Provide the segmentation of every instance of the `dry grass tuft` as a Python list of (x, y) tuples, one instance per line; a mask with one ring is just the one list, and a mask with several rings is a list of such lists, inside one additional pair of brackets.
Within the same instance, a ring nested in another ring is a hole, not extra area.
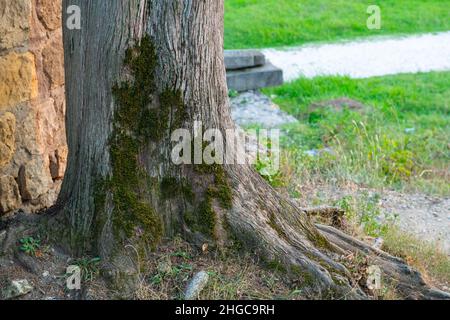
[(244, 255), (234, 252), (223, 253), (215, 252), (202, 252), (194, 249), (187, 243), (179, 239), (162, 246), (146, 261), (141, 271), (141, 278), (140, 285), (135, 294), (137, 299), (146, 300), (176, 300), (183, 299), (183, 293), (189, 281), (195, 273), (204, 270), (209, 274), (209, 283), (201, 293), (199, 299), (206, 300), (236, 300), (259, 299), (303, 299), (301, 292), (290, 283), (285, 282), (283, 275), (279, 272), (265, 269), (252, 255)]

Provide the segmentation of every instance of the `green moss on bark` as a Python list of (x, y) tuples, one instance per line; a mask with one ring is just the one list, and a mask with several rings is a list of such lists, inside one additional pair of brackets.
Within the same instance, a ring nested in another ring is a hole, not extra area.
[(269, 224), (273, 230), (274, 229), (277, 232), (280, 237), (288, 241), (289, 238), (280, 226), (276, 220), (275, 214), (272, 212), (270, 215), (269, 220)]
[(186, 223), (191, 225), (192, 229), (214, 238), (217, 218), (212, 205), (215, 198), (225, 210), (232, 207), (232, 193), (223, 167), (219, 165), (198, 165), (201, 174), (212, 174), (215, 180), (205, 191), (202, 202), (198, 203), (190, 182), (180, 181), (173, 177), (165, 177), (156, 185), (149, 184), (150, 178), (139, 162), (140, 147), (150, 142), (160, 143), (165, 137), (169, 137), (171, 130), (181, 128), (188, 117), (180, 91), (167, 88), (160, 94), (156, 94), (155, 73), (157, 62), (155, 48), (147, 35), (139, 43), (125, 52), (124, 67), (129, 76), (126, 80), (113, 86), (112, 91), (116, 107), (114, 114), (112, 134), (110, 140), (110, 156), (112, 171), (111, 175), (97, 184), (97, 193), (102, 196), (96, 196), (96, 207), (102, 210), (105, 206), (105, 194), (111, 194), (113, 203), (113, 229), (120, 239), (124, 233), (126, 237), (144, 237), (151, 245), (156, 245), (163, 233), (162, 220), (150, 203), (150, 191), (158, 189), (163, 200), (181, 195), (197, 209), (191, 214), (185, 214)]
[(174, 198), (178, 196), (184, 196), (184, 198), (187, 202), (192, 204), (194, 202), (195, 196), (191, 186), (185, 179), (181, 179), (181, 181), (174, 177), (164, 177), (161, 181), (160, 186), (160, 190), (162, 199), (169, 199)]
[(165, 117), (164, 121), (170, 121), (169, 127), (173, 130), (182, 128), (184, 122), (188, 117), (187, 111), (183, 103), (181, 91), (177, 90), (165, 89), (161, 94), (159, 98), (160, 100), (160, 109), (165, 111), (163, 117)]
[[(113, 227), (116, 235), (125, 234), (128, 238), (135, 237), (143, 238), (147, 244), (156, 245), (162, 236), (162, 223), (156, 211), (149, 203), (148, 191), (152, 187), (148, 185), (149, 176), (142, 168), (138, 161), (141, 145), (155, 139), (154, 126), (156, 121), (163, 122), (154, 111), (149, 109), (155, 89), (154, 74), (157, 61), (155, 51), (149, 37), (145, 36), (140, 43), (126, 51), (124, 62), (124, 66), (130, 74), (132, 79), (115, 85), (112, 90), (116, 106), (113, 122), (113, 130), (110, 141), (110, 155), (112, 170), (111, 176), (104, 180), (99, 186), (104, 191), (98, 190), (99, 194), (108, 192), (112, 194), (112, 199), (114, 208), (113, 215)], [(99, 203), (101, 209), (105, 204)]]
[(164, 177), (161, 182), (160, 185), (161, 194), (164, 199), (167, 199), (175, 196), (180, 192), (181, 186), (177, 179), (173, 177)]
[(315, 285), (316, 281), (311, 273), (304, 270), (299, 266), (297, 265), (293, 265), (293, 264), (289, 266), (289, 270), (293, 275), (294, 276), (300, 279), (301, 279), (303, 285), (305, 286), (312, 287)]
[(215, 236), (217, 218), (212, 206), (212, 198), (208, 193), (205, 198), (201, 203), (198, 209), (198, 217), (197, 230), (206, 235), (212, 238), (216, 237)]
[[(213, 207), (213, 202), (215, 198), (224, 209), (231, 209), (232, 205), (232, 191), (227, 178), (223, 166), (216, 164), (211, 165), (201, 164), (199, 165), (194, 165), (194, 170), (197, 174), (204, 175), (212, 175), (214, 179), (214, 182), (209, 184), (204, 193), (204, 198), (197, 207), (195, 216), (190, 213), (185, 215), (185, 222), (191, 229), (193, 231), (199, 232), (212, 238), (216, 236), (217, 215)], [(189, 189), (185, 189), (184, 192), (187, 199), (191, 192)]]
[(214, 164), (210, 165), (204, 164), (199, 165), (195, 165), (194, 169), (197, 173), (206, 174), (210, 174), (214, 176), (214, 184), (209, 186), (207, 193), (212, 197), (218, 199), (221, 205), (225, 209), (231, 209), (232, 205), (232, 191), (224, 169), (222, 165)]
[(191, 185), (186, 182), (182, 186), (182, 191), (185, 198), (187, 202), (191, 203), (190, 204), (194, 203), (195, 199), (195, 195)]

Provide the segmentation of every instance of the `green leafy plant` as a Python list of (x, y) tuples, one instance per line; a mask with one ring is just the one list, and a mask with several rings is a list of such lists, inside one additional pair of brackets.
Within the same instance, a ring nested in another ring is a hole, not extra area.
[(270, 174), (269, 171), (272, 167), (271, 161), (270, 160), (266, 161), (259, 159), (258, 159), (254, 165), (255, 170), (272, 186), (275, 187), (280, 187), (284, 185), (284, 181), (280, 172), (278, 172), (274, 174)]
[(229, 90), (228, 93), (228, 95), (230, 98), (237, 97), (239, 93), (237, 92), (239, 91), (233, 90)]
[(81, 271), (81, 276), (83, 281), (85, 282), (89, 282), (94, 280), (96, 276), (100, 273), (100, 269), (99, 267), (101, 260), (98, 256), (94, 258), (81, 258), (75, 261), (73, 264), (79, 267)]
[(347, 218), (355, 223), (362, 226), (365, 234), (374, 237), (384, 236), (390, 226), (395, 220), (397, 216), (385, 216), (384, 221), (380, 218), (382, 214), (379, 207), (380, 195), (376, 193), (371, 195), (366, 192), (357, 197), (350, 196), (346, 196), (334, 203), (344, 211)]
[(32, 237), (24, 237), (19, 240), (20, 244), (20, 250), (25, 253), (32, 256), (36, 256), (39, 254), (41, 245), (41, 241)]
[(259, 151), (257, 159), (254, 165), (255, 170), (273, 187), (281, 187), (285, 186), (286, 182), (281, 171), (278, 168), (279, 164), (275, 163), (277, 155), (273, 155), (272, 141), (269, 137), (266, 141), (259, 141), (260, 144), (265, 144), (266, 154), (262, 153)]
[(188, 260), (192, 258), (190, 254), (188, 252), (180, 250), (177, 251), (171, 254), (171, 256), (176, 257), (182, 258)]

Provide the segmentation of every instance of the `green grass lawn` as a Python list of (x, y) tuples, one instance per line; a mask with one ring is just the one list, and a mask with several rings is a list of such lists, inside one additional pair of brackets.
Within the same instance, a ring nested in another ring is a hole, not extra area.
[[(378, 35), (405, 34), (429, 32), (450, 30), (450, 0), (320, 0), (225, 0), (225, 45), (226, 49), (237, 48), (256, 48), (298, 45), (315, 41), (329, 41)], [(366, 12), (368, 5), (376, 4), (380, 6), (382, 18), (382, 30), (368, 30), (366, 26), (368, 16)]]
[[(352, 181), (360, 185), (372, 187), (381, 187), (385, 186), (410, 189), (438, 194), (450, 194), (449, 171), (450, 149), (450, 72), (420, 73), (362, 79), (350, 79), (346, 77), (320, 77), (312, 79), (301, 79), (276, 88), (263, 90), (266, 94), (273, 95), (281, 108), (299, 119), (300, 123), (287, 127), (288, 133), (283, 144), (290, 150), (290, 163), (294, 166), (300, 181), (317, 177), (335, 182)], [(340, 110), (331, 107), (311, 108), (313, 102), (335, 99), (345, 97), (362, 102), (365, 108), (354, 110), (347, 108)], [(319, 158), (305, 155), (306, 150), (316, 149), (320, 150), (327, 147), (334, 151), (330, 154), (325, 152)]]

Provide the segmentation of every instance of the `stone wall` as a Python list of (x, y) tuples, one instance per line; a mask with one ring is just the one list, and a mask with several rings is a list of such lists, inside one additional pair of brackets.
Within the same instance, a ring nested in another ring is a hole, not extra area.
[(58, 193), (65, 167), (67, 155), (64, 121), (65, 104), (64, 99), (64, 79), (61, 16), (61, 0), (0, 0), (0, 216), (22, 209), (28, 212), (34, 212), (52, 205)]

